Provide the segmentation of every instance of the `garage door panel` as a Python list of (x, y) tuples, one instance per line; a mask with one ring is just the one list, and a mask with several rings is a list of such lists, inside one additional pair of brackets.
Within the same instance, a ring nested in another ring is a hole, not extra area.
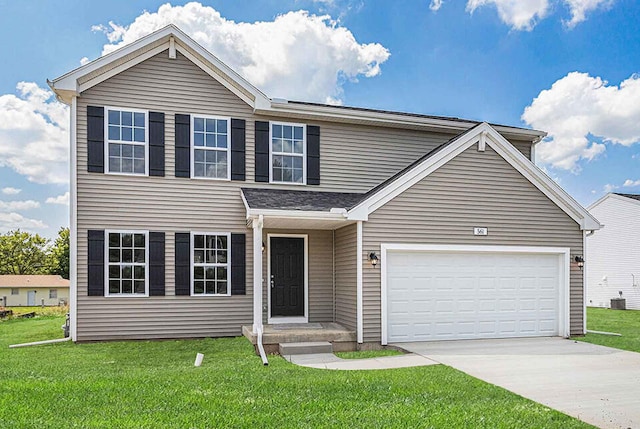
[(556, 255), (506, 254), (496, 253), (460, 253), (450, 254), (427, 252), (398, 252), (388, 251), (387, 256), (387, 337), (389, 342), (484, 338), (553, 335), (558, 335), (559, 259)]

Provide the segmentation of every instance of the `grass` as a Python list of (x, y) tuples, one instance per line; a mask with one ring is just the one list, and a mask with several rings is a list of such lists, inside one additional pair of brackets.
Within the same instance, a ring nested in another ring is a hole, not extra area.
[(588, 333), (583, 337), (577, 337), (574, 339), (595, 344), (617, 348), (636, 352), (640, 352), (640, 311), (636, 310), (614, 310), (602, 308), (587, 308), (587, 329), (608, 332), (621, 333), (622, 337)]
[(401, 351), (392, 349), (386, 349), (382, 350), (359, 351), (349, 352), (335, 352), (335, 355), (343, 359), (364, 359), (382, 357), (402, 355), (403, 354)]
[[(6, 428), (113, 428), (162, 428), (249, 427), (272, 428), (292, 427), (487, 428), (579, 428), (590, 427), (582, 422), (442, 365), (377, 371), (328, 371), (295, 366), (276, 356), (270, 356), (270, 366), (264, 367), (245, 338), (166, 341), (138, 341), (76, 344), (67, 343), (9, 350), (7, 344), (58, 337), (63, 317), (24, 320), (15, 319), (0, 324), (0, 420)], [(197, 368), (192, 365), (197, 351), (205, 354), (203, 365)]]
[(14, 307), (6, 307), (7, 310), (12, 310), (14, 317), (18, 315), (35, 312), (37, 317), (65, 316), (68, 311), (69, 311), (68, 306), (44, 306), (46, 307), (38, 306), (18, 306)]

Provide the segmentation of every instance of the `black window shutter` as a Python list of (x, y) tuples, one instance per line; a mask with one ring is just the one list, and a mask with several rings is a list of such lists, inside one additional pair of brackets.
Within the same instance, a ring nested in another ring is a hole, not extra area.
[(190, 295), (190, 268), (190, 254), (191, 250), (190, 245), (190, 233), (175, 233), (175, 295)]
[(255, 121), (255, 182), (269, 182), (269, 171), (270, 167), (269, 152), (269, 122)]
[(320, 127), (308, 125), (307, 128), (307, 185), (320, 185)]
[(87, 164), (87, 171), (90, 172), (104, 173), (104, 150), (104, 107), (87, 106), (87, 151), (88, 155)]
[(149, 296), (165, 296), (165, 232), (150, 232), (149, 235)]
[(149, 176), (165, 176), (165, 117), (164, 113), (158, 112), (149, 112)]
[(246, 295), (246, 234), (231, 234), (231, 295)]
[(239, 119), (231, 119), (231, 180), (244, 181), (245, 179), (245, 147), (246, 143), (245, 132), (245, 120)]
[(88, 230), (88, 296), (104, 296), (104, 275), (105, 271), (104, 266), (105, 236), (104, 230)]
[(175, 177), (190, 177), (191, 166), (190, 163), (190, 115), (176, 114), (175, 117)]

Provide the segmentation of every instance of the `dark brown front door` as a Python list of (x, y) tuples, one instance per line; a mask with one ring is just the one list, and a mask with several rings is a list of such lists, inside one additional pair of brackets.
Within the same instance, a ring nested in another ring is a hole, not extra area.
[(270, 237), (270, 259), (271, 313), (271, 317), (295, 317), (304, 316), (304, 251), (304, 238), (284, 237)]

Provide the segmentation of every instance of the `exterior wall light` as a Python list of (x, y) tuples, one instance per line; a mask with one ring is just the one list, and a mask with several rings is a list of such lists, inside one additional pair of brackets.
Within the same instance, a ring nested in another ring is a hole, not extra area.
[(574, 259), (577, 264), (578, 267), (582, 270), (584, 266), (584, 262), (585, 262), (582, 256), (575, 256), (575, 258)]
[(371, 252), (369, 255), (369, 261), (375, 269), (379, 261), (379, 259), (375, 252)]
[(262, 241), (262, 246), (261, 250), (263, 254), (264, 253), (266, 249), (265, 243), (263, 242)]

